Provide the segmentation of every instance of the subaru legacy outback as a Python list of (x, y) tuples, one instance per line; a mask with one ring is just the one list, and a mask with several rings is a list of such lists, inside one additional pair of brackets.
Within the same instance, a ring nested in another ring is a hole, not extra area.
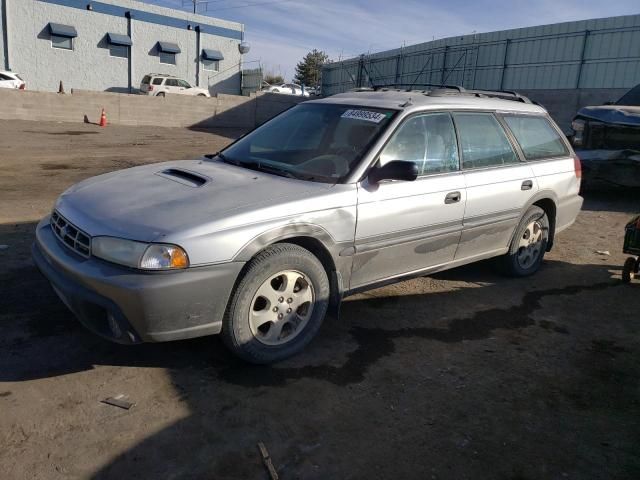
[(342, 299), (350, 294), (414, 276), (420, 276), (493, 257), (507, 274), (524, 277), (537, 271), (556, 234), (571, 225), (580, 211), (580, 161), (545, 110), (519, 95), (506, 92), (469, 91), (459, 87), (416, 91), (355, 91), (296, 105), (209, 158), (145, 165), (90, 178), (68, 189), (58, 198), (51, 213), (38, 224), (32, 257), (62, 300), (89, 329), (119, 343), (159, 342), (220, 333), (230, 350), (251, 363), (270, 363), (299, 352), (314, 337), (328, 311), (337, 312)]

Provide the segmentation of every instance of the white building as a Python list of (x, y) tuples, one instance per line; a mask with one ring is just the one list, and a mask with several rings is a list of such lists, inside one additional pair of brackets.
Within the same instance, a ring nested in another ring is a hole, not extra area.
[(215, 93), (241, 94), (241, 60), (240, 45), (243, 40), (243, 28), (242, 24), (160, 7), (132, 0), (0, 0), (1, 17), (0, 54), (0, 68), (20, 74), (30, 90), (56, 91), (61, 80), (67, 90), (71, 88), (102, 91), (135, 92), (143, 76), (149, 73), (165, 73), (175, 75)]

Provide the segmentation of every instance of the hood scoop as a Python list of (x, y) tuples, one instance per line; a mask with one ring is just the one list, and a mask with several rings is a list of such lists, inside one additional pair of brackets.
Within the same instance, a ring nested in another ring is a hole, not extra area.
[(164, 177), (168, 179), (182, 184), (187, 186), (196, 188), (201, 187), (210, 182), (212, 178), (210, 178), (198, 173), (184, 169), (178, 168), (169, 168), (156, 173), (156, 175)]

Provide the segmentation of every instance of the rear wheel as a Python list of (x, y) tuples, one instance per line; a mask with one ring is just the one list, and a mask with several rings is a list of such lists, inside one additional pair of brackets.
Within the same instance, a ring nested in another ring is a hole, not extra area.
[(156, 95), (159, 97), (165, 97), (165, 92), (160, 92)]
[(636, 269), (637, 262), (634, 257), (628, 257), (625, 262), (623, 268), (622, 275), (622, 279), (624, 283), (629, 283), (635, 278), (637, 267)]
[(542, 208), (535, 206), (531, 206), (527, 211), (521, 220), (516, 230), (509, 248), (509, 252), (500, 259), (502, 270), (507, 274), (511, 276), (522, 277), (530, 275), (534, 273), (539, 269), (546, 251), (549, 235), (549, 221), (546, 213)]
[(330, 291), (328, 277), (322, 264), (311, 252), (296, 245), (283, 243), (268, 247), (249, 262), (244, 275), (234, 292), (223, 322), (222, 336), (225, 343), (234, 353), (249, 362), (260, 364), (272, 363), (298, 353), (308, 344), (318, 331), (328, 308)]

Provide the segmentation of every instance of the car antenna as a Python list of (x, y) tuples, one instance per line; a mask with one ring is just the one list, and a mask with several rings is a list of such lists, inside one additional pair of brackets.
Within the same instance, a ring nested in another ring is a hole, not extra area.
[(411, 96), (407, 101), (400, 105), (400, 107), (404, 107), (402, 108), (412, 105), (411, 98)]

